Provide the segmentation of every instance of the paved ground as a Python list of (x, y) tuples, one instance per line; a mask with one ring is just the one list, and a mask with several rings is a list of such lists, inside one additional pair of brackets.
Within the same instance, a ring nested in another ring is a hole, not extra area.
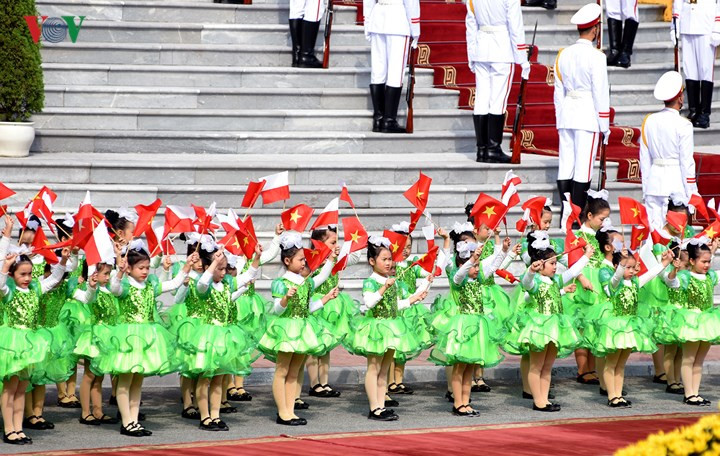
[[(80, 412), (48, 406), (44, 415), (58, 425), (55, 431), (29, 431), (35, 442), (32, 446), (15, 447), (0, 444), (0, 452), (5, 454), (27, 452), (45, 452), (53, 450), (202, 441), (226, 439), (236, 439), (287, 434), (293, 435), (395, 429), (442, 427), (446, 426), (535, 421), (566, 418), (639, 415), (680, 412), (706, 412), (717, 411), (720, 376), (708, 376), (703, 383), (705, 397), (714, 402), (712, 407), (695, 408), (682, 404), (681, 397), (664, 393), (664, 387), (652, 383), (650, 377), (629, 377), (627, 385), (628, 398), (633, 401), (632, 409), (610, 409), (595, 387), (580, 385), (569, 379), (558, 379), (556, 388), (557, 401), (564, 406), (561, 412), (551, 414), (531, 411), (531, 401), (520, 398), (520, 384), (515, 381), (502, 380), (492, 382), (492, 393), (475, 393), (473, 405), (483, 412), (478, 418), (460, 418), (450, 414), (451, 405), (442, 398), (446, 387), (441, 382), (414, 384), (417, 392), (411, 396), (396, 396), (402, 405), (396, 408), (401, 420), (391, 423), (378, 423), (367, 420), (367, 404), (361, 384), (341, 386), (343, 393), (340, 398), (307, 400), (312, 404), (311, 409), (298, 413), (310, 421), (306, 427), (290, 428), (274, 424), (275, 411), (268, 385), (253, 387), (254, 400), (249, 403), (239, 403), (239, 413), (224, 416), (231, 429), (222, 433), (210, 433), (198, 430), (197, 423), (179, 417), (178, 388), (149, 388), (145, 391), (143, 411), (148, 415), (147, 428), (155, 432), (154, 436), (140, 439), (120, 436), (118, 426), (87, 427), (79, 424), (77, 419)], [(55, 403), (55, 392), (49, 392), (48, 403)], [(115, 413), (115, 408), (107, 408), (109, 413)]]

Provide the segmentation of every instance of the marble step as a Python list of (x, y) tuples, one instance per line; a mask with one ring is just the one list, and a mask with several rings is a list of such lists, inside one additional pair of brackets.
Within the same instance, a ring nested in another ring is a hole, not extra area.
[[(662, 74), (675, 68), (672, 56), (672, 49), (668, 49), (668, 57), (659, 62), (651, 63), (633, 63), (631, 67), (627, 69), (616, 67), (609, 67), (608, 72), (609, 82), (611, 86), (618, 85), (633, 85), (655, 84)], [(716, 71), (720, 70), (720, 63), (716, 63), (715, 68)]]
[[(173, 109), (274, 109), (371, 109), (371, 102), (368, 89), (362, 88), (234, 88), (227, 89), (215, 88), (162, 87), (114, 86), (79, 86), (45, 85), (45, 108), (62, 107), (91, 108), (95, 107)], [(458, 95), (457, 91), (418, 87), (415, 91), (414, 105), (415, 109), (458, 109)]]
[[(673, 46), (669, 39), (668, 40), (655, 42), (643, 42), (635, 44), (632, 59), (632, 65), (630, 69), (636, 64), (663, 63), (667, 62), (671, 67), (674, 63), (673, 56)], [(538, 61), (547, 65), (553, 65), (558, 52), (563, 48), (575, 43), (575, 38), (562, 45), (544, 46), (540, 48), (538, 56)], [(661, 76), (658, 73), (657, 77)]]
[[(610, 87), (611, 93), (611, 105), (616, 106), (654, 105), (661, 109), (662, 103), (656, 100), (653, 95), (654, 84), (633, 84), (623, 85), (617, 84)], [(720, 99), (720, 81), (714, 85), (714, 99)], [(687, 108), (687, 97), (684, 104)]]
[[(80, 85), (135, 86), (145, 87), (252, 88), (367, 88), (370, 82), (370, 67), (344, 68), (331, 68), (324, 70), (283, 67), (247, 67), (169, 65), (85, 64), (53, 63), (43, 63), (45, 84), (69, 86)], [(432, 87), (434, 70), (417, 68), (416, 73), (416, 87)]]
[[(647, 114), (658, 111), (662, 109), (662, 105), (657, 103), (653, 105), (637, 105), (617, 106), (615, 120), (625, 125), (633, 125), (639, 127), (642, 123), (642, 121)], [(713, 117), (711, 114), (711, 128), (706, 130), (694, 128), (694, 141), (696, 146), (715, 145), (720, 144), (720, 135), (718, 135), (720, 129), (713, 125)], [(720, 102), (715, 102), (712, 106), (714, 114), (720, 112)]]
[[(570, 18), (578, 11), (582, 4), (568, 4), (560, 0), (558, 6), (555, 10), (547, 10), (540, 8), (522, 8), (523, 20), (527, 30), (528, 27), (533, 27), (537, 19), (538, 25), (566, 25), (570, 24)], [(646, 23), (658, 22), (663, 20), (663, 15), (664, 7), (653, 5), (648, 5), (643, 4), (638, 5), (639, 19), (641, 24)]]

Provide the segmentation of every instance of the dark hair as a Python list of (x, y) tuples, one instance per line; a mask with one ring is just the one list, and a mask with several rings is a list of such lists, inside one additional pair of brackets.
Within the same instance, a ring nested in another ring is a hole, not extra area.
[(24, 263), (28, 263), (32, 266), (32, 261), (28, 255), (22, 254), (17, 257), (17, 258), (15, 262), (10, 266), (9, 273), (10, 276), (13, 276), (19, 266)]
[(311, 239), (323, 242), (326, 240), (330, 232), (337, 233), (337, 228), (328, 226), (329, 227), (314, 229), (311, 234)]
[(531, 262), (542, 260), (548, 260), (556, 256), (556, 252), (551, 248), (544, 249), (533, 249), (531, 253), (529, 248), (528, 253), (530, 254)]
[(37, 232), (37, 229), (29, 228), (28, 226), (29, 222), (33, 221), (37, 223), (38, 227), (41, 227), (42, 225), (41, 221), (36, 215), (32, 214), (27, 220), (24, 230), (21, 230), (20, 233), (23, 231)]
[(126, 229), (130, 221), (123, 217), (120, 217), (118, 213), (115, 211), (109, 209), (105, 212), (105, 216), (112, 228), (116, 231), (122, 231)]
[(474, 204), (470, 203), (471, 204), (467, 204), (465, 208), (465, 213), (467, 217), (467, 221), (475, 225), (474, 220), (474, 216), (471, 215), (471, 212), (474, 206)]
[(610, 210), (610, 206), (608, 202), (604, 199), (600, 198), (593, 198), (588, 196), (586, 204), (581, 213), (580, 217), (582, 221), (586, 221), (589, 213), (596, 214), (605, 209)]
[(539, 250), (533, 247), (532, 248), (532, 244), (536, 239), (533, 235), (532, 237), (533, 232), (529, 232), (526, 237), (527, 241), (527, 252), (530, 258), (534, 257), (538, 251)]
[(612, 246), (611, 234), (617, 233), (617, 230), (609, 230), (605, 231), (601, 230), (598, 230), (595, 235), (595, 237), (604, 256), (605, 252), (604, 251), (604, 247), (608, 245)]
[[(620, 252), (614, 252), (612, 256), (612, 262), (615, 267), (617, 267), (620, 263), (622, 259), (622, 253)], [(631, 255), (632, 258), (635, 259), (635, 257)]]
[(454, 243), (454, 247), (456, 250), (457, 245), (462, 239), (463, 236), (468, 236), (472, 238), (474, 240), (475, 238), (474, 233), (470, 231), (466, 231), (459, 233), (458, 233), (454, 231), (450, 231), (450, 234), (449, 232), (450, 237)]
[(466, 258), (461, 258), (460, 255), (455, 255), (455, 263), (457, 267), (460, 267), (470, 259), (471, 255)]
[(707, 244), (701, 244), (697, 245), (689, 244), (688, 243), (687, 250), (689, 257), (689, 259), (693, 260), (697, 260), (703, 252), (711, 253), (711, 250)]
[(217, 248), (210, 252), (207, 251), (202, 248), (199, 248), (198, 252), (201, 262), (203, 269), (207, 269), (211, 265), (214, 260), (214, 255), (217, 251)]
[(58, 219), (55, 221), (58, 229), (58, 238), (61, 242), (64, 238), (68, 238), (72, 237), (73, 229), (69, 226), (68, 226), (65, 219)]
[(669, 211), (681, 213), (685, 214), (688, 218), (689, 220), (690, 218), (689, 207), (686, 205), (681, 203), (679, 204), (675, 204), (672, 199), (673, 198), (669, 198), (668, 201), (667, 210)]
[(142, 261), (150, 261), (150, 257), (148, 253), (143, 249), (138, 250), (130, 249), (127, 254), (127, 264), (131, 267), (135, 266), (138, 263)]
[(292, 247), (286, 249), (284, 248), (281, 249), (281, 261), (285, 266), (285, 260), (293, 258), (299, 251), (302, 251), (302, 248), (294, 247), (296, 246), (290, 246)]
[(367, 258), (368, 262), (372, 259), (376, 259), (382, 251), (383, 249), (389, 251), (389, 249), (382, 245), (378, 246), (374, 245), (376, 244), (368, 243), (367, 248)]
[(543, 207), (543, 212), (547, 212), (552, 213), (552, 211), (551, 207), (546, 205), (546, 206)]
[[(86, 280), (88, 280), (89, 274), (89, 268), (88, 263), (84, 260), (81, 271), (81, 276)], [(98, 263), (96, 266), (96, 272), (98, 272), (106, 267), (107, 267), (111, 269), (115, 266), (114, 265), (107, 263)]]

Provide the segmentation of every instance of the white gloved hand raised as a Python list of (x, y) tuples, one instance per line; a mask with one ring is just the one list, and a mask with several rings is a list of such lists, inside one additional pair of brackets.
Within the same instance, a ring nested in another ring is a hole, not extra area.
[(676, 30), (673, 28), (671, 28), (670, 33), (671, 38), (671, 42), (673, 45), (673, 46), (677, 45), (677, 39)]
[(611, 132), (612, 131), (608, 130), (604, 132), (603, 133), (603, 142), (606, 146), (609, 142), (609, 140)]
[(530, 75), (531, 67), (530, 63), (529, 62), (525, 62), (521, 64), (521, 67), (522, 71), (521, 76), (523, 80), (528, 80)]
[(411, 48), (413, 49), (417, 49), (418, 47), (419, 37), (414, 37), (412, 40), (411, 44)]

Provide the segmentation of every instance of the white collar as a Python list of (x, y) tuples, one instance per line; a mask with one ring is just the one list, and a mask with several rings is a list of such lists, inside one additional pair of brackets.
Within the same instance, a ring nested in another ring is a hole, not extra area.
[(193, 269), (192, 268), (188, 274), (188, 277), (192, 279), (197, 279), (202, 275)]
[(576, 41), (577, 44), (592, 45), (594, 44), (589, 40), (582, 38), (581, 38)]
[(697, 279), (702, 281), (706, 280), (707, 276), (707, 274), (703, 274), (697, 273), (690, 271), (691, 276)]
[(539, 273), (536, 273), (537, 276), (539, 276), (540, 280), (545, 283), (548, 284), (552, 284), (553, 282), (552, 278), (548, 276), (543, 275)]
[(674, 114), (678, 115), (680, 114), (679, 111), (673, 108), (667, 107), (666, 107), (661, 111), (665, 111), (670, 112)]
[(408, 263), (408, 259), (406, 259), (401, 261), (395, 264), (402, 267), (406, 266), (409, 262)]
[(283, 274), (283, 278), (288, 280), (292, 282), (292, 283), (296, 285), (300, 285), (304, 283), (305, 279), (302, 275), (294, 273), (288, 270)]
[(224, 287), (225, 283), (224, 285), (223, 281), (218, 282), (214, 282), (213, 280), (212, 284), (213, 288), (218, 291), (223, 291)]
[(380, 275), (377, 273), (373, 272), (370, 278), (374, 280), (382, 285), (384, 285), (389, 278), (388, 277), (384, 277)]
[(584, 233), (593, 235), (593, 237), (596, 233), (597, 232), (590, 227), (583, 223), (581, 226), (580, 231)]
[(615, 267), (613, 263), (609, 260), (606, 258), (604, 258), (602, 264), (610, 266), (612, 268), (614, 268)]
[(145, 282), (140, 282), (136, 280), (132, 277), (128, 275), (127, 277), (130, 285), (136, 288), (142, 289), (145, 288)]
[(16, 291), (19, 291), (23, 293), (28, 293), (30, 291), (29, 288), (23, 288), (19, 286), (16, 285)]
[(109, 289), (108, 289), (106, 284), (106, 286), (98, 285), (96, 289), (101, 292), (108, 293), (108, 294), (111, 293)]
[(623, 284), (626, 286), (632, 286), (632, 280), (628, 279), (623, 279)]

